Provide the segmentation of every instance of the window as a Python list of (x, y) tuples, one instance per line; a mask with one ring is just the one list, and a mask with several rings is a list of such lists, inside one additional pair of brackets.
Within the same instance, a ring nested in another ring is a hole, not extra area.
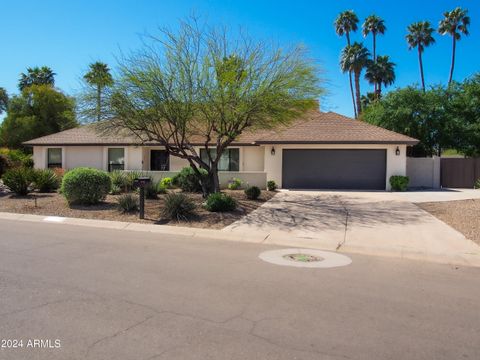
[(108, 151), (108, 171), (119, 170), (124, 170), (124, 148), (109, 148)]
[(62, 149), (60, 148), (48, 148), (47, 153), (47, 159), (48, 157), (47, 164), (48, 168), (61, 168), (62, 166)]
[[(218, 171), (239, 171), (239, 148), (234, 148), (232, 149), (228, 149), (224, 150), (218, 163)], [(209, 162), (206, 149), (201, 149), (200, 152), (201, 159), (205, 162)], [(216, 149), (208, 149), (213, 159), (216, 155)]]

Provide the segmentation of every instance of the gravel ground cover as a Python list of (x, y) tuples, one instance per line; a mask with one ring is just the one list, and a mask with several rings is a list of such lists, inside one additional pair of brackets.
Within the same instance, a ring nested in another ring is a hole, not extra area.
[(454, 201), (438, 202), (422, 203), (416, 204), (421, 208), (427, 211), (438, 218), (462, 233), (468, 238), (480, 245), (480, 199), (473, 199), (471, 200), (464, 200)]
[(218, 229), (229, 225), (260, 206), (276, 194), (273, 192), (263, 191), (258, 200), (248, 200), (242, 190), (225, 190), (224, 192), (232, 196), (237, 200), (238, 206), (236, 211), (220, 213), (209, 212), (202, 207), (204, 200), (200, 194), (187, 194), (197, 204), (197, 216), (186, 221), (171, 221), (161, 218), (160, 214), (164, 203), (164, 195), (159, 195), (158, 199), (153, 200), (145, 199), (145, 220), (140, 220), (137, 213), (126, 214), (119, 211), (117, 205), (117, 199), (119, 195), (108, 195), (105, 201), (97, 205), (90, 206), (68, 205), (64, 197), (57, 193), (33, 193), (23, 197), (19, 197), (9, 193), (0, 194), (0, 212), (7, 212), (56, 216), (110, 220), (133, 222), (163, 224)]

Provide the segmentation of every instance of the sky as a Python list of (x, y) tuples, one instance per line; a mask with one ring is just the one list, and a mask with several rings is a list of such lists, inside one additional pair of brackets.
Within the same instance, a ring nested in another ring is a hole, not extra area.
[[(468, 9), (472, 22), (469, 36), (461, 39), (457, 46), (457, 56), (454, 79), (461, 80), (480, 70), (480, 2), (476, 0), (453, 1), (441, 0), (405, 0), (401, 1), (379, 0), (344, 1), (340, 0), (318, 1), (207, 0), (201, 1), (171, 0), (95, 0), (31, 1), (21, 0), (11, 1), (3, 0), (0, 16), (3, 32), (0, 61), (0, 87), (5, 87), (10, 94), (18, 93), (17, 85), (20, 73), (25, 72), (27, 67), (47, 65), (57, 73), (56, 86), (68, 94), (74, 94), (80, 87), (79, 80), (91, 62), (102, 61), (114, 68), (119, 54), (134, 51), (142, 46), (142, 36), (158, 34), (158, 28), (166, 26), (175, 28), (179, 21), (194, 13), (210, 25), (226, 25), (234, 30), (241, 28), (256, 38), (268, 41), (272, 40), (285, 46), (302, 42), (309, 50), (311, 55), (323, 70), (324, 85), (328, 93), (321, 101), (321, 111), (334, 111), (349, 116), (353, 115), (347, 75), (341, 73), (338, 63), (341, 50), (347, 41), (335, 34), (333, 23), (339, 12), (349, 9), (354, 10), (362, 23), (366, 16), (374, 13), (385, 19), (387, 32), (377, 40), (377, 54), (390, 56), (391, 60), (396, 63), (396, 83), (387, 90), (420, 82), (417, 53), (409, 50), (405, 40), (406, 28), (412, 21), (429, 20), (436, 29), (443, 12), (459, 6)], [(451, 54), (451, 38), (436, 33), (436, 44), (426, 50), (424, 56), (424, 66), (427, 85), (445, 84), (448, 78)], [(364, 39), (359, 31), (351, 37), (355, 41), (362, 41), (371, 51), (372, 37)], [(372, 87), (363, 80), (361, 92), (372, 91)]]

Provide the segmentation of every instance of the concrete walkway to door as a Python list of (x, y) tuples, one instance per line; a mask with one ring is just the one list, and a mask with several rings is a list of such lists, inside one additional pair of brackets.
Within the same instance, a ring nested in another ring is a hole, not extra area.
[(447, 263), (480, 266), (480, 247), (449, 226), (410, 202), (403, 199), (394, 193), (384, 192), (347, 192), (325, 191), (282, 191), (262, 206), (242, 219), (227, 227), (222, 231), (249, 233), (265, 233), (265, 243), (270, 243), (308, 247), (376, 255), (401, 257)]

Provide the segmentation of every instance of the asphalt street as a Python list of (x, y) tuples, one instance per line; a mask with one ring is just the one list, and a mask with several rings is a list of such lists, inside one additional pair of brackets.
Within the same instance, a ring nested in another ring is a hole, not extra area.
[(142, 359), (437, 359), (480, 359), (480, 268), (461, 267), (387, 258), (349, 255), (353, 261), (349, 266), (327, 269), (311, 269), (280, 266), (264, 262), (257, 257), (262, 252), (280, 247), (217, 240), (56, 224), (0, 220), (0, 359)]

